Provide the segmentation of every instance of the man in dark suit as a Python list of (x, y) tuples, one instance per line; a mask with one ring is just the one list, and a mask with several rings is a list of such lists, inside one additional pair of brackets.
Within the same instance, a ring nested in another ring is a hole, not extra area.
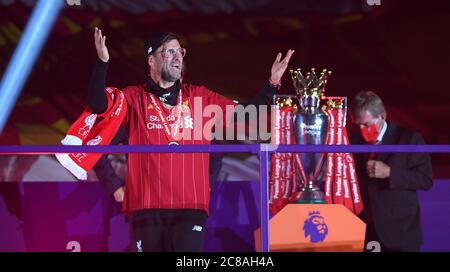
[[(355, 155), (357, 172), (360, 183), (362, 197), (365, 208), (360, 217), (367, 224), (366, 237), (366, 243), (370, 241), (379, 241), (382, 251), (420, 251), (420, 247), (423, 241), (420, 217), (420, 208), (416, 190), (429, 190), (432, 186), (432, 169), (429, 154), (425, 153), (378, 153), (374, 154), (360, 153)], [(388, 121), (383, 102), (374, 92), (365, 91), (357, 94), (353, 100), (350, 108), (354, 125), (359, 126), (360, 132), (351, 139), (352, 144), (378, 144), (391, 145), (395, 144), (408, 145), (420, 145), (425, 143), (421, 134), (410, 129), (398, 126)]]

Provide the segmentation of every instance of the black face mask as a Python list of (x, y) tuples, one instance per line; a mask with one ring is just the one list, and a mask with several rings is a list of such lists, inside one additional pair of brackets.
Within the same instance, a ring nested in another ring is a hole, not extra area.
[(175, 81), (174, 85), (171, 87), (166, 89), (162, 88), (155, 83), (151, 78), (149, 75), (147, 78), (147, 91), (154, 94), (158, 97), (158, 99), (164, 103), (174, 106), (177, 104), (177, 99), (181, 88), (181, 84), (180, 80)]

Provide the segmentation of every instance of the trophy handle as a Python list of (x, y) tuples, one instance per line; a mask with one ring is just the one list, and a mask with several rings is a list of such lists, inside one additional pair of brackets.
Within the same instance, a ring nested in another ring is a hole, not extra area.
[(295, 95), (290, 95), (286, 94), (280, 95), (282, 94), (276, 94), (274, 95), (273, 96), (272, 105), (276, 105), (276, 102), (278, 98), (290, 98), (294, 101), (296, 101), (297, 110), (300, 106), (300, 102), (299, 98)]
[(324, 96), (323, 95), (322, 100), (327, 100), (332, 99), (330, 100), (337, 99), (341, 99), (343, 102), (344, 116), (344, 120), (343, 127), (346, 127), (347, 120), (348, 98), (347, 96), (342, 97), (334, 96)]
[(298, 102), (299, 102), (298, 97), (295, 95), (286, 95), (277, 94), (273, 95), (273, 97), (272, 104), (274, 105), (276, 101), (277, 98), (290, 98), (297, 101)]

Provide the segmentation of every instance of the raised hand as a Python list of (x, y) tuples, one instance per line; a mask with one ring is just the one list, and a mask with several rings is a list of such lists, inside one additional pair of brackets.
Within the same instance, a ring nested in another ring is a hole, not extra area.
[(271, 75), (270, 80), (273, 82), (280, 82), (282, 77), (288, 66), (290, 58), (295, 51), (290, 49), (289, 49), (284, 59), (282, 60), (281, 61), (282, 54), (281, 52), (277, 54), (275, 61), (273, 63), (271, 70)]
[(107, 48), (105, 44), (106, 38), (106, 36), (102, 36), (102, 30), (96, 27), (94, 35), (95, 45), (98, 57), (104, 62), (108, 62), (109, 58), (109, 53)]

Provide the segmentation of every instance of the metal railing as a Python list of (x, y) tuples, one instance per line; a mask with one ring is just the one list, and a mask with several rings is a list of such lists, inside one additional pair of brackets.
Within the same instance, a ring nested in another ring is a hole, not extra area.
[(84, 153), (157, 153), (252, 153), (258, 155), (260, 163), (260, 203), (261, 211), (259, 216), (260, 220), (261, 235), (260, 239), (262, 252), (269, 252), (269, 208), (268, 204), (269, 192), (269, 163), (270, 155), (274, 153), (373, 153), (450, 153), (450, 145), (290, 145), (254, 144), (221, 144), (219, 145), (111, 145), (85, 146), (64, 146), (58, 145), (39, 146), (35, 145), (9, 146), (0, 146), (0, 155), (23, 155), (44, 154), (67, 153), (81, 152)]

